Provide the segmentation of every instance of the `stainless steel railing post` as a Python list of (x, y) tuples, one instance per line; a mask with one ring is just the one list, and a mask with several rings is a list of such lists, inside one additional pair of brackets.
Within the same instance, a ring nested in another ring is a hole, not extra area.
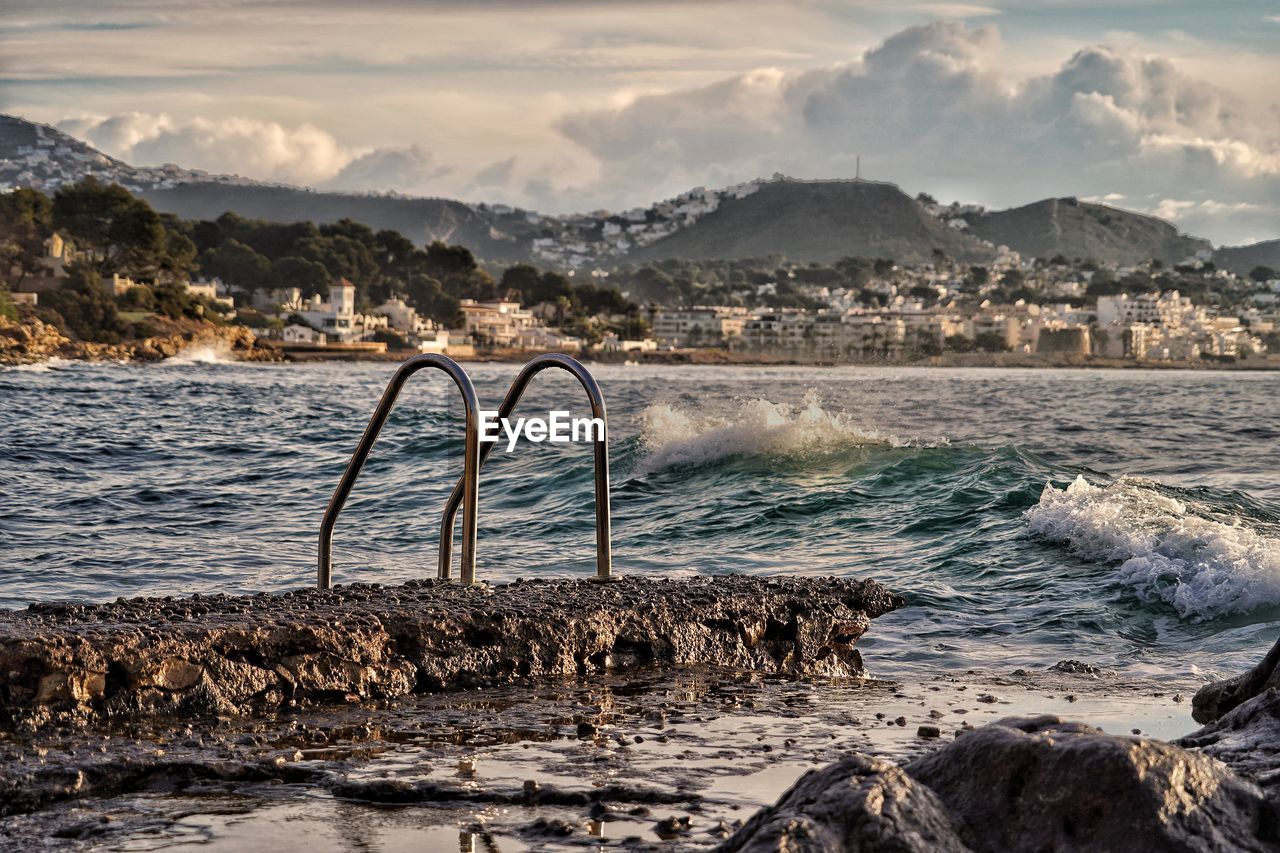
[[(594, 581), (609, 581), (618, 579), (612, 572), (611, 539), (610, 486), (608, 465), (607, 418), (605, 403), (598, 384), (582, 364), (570, 356), (555, 353), (536, 356), (524, 366), (510, 387), (498, 411), (499, 418), (509, 418), (534, 376), (546, 369), (555, 368), (566, 370), (576, 378), (587, 393), (593, 416), (606, 424), (604, 434), (597, 436), (594, 442), (594, 459), (597, 571)], [(461, 479), (452, 490), (442, 517), (439, 549), (438, 578), (450, 579), (453, 531), (458, 507), (464, 500), (465, 485)], [(474, 561), (468, 566), (464, 553), (461, 569), (461, 578), (464, 583), (474, 582)], [(493, 443), (482, 443), (478, 464), (482, 467), (494, 447)]]
[(440, 369), (447, 373), (462, 393), (465, 410), (464, 472), (454, 491), (463, 507), (463, 536), (461, 558), (463, 576), (474, 579), (478, 499), (478, 475), (480, 466), (478, 408), (474, 386), (467, 374), (455, 361), (443, 355), (430, 353), (412, 356), (399, 366), (385, 390), (329, 502), (323, 518), (319, 537), (317, 585), (318, 589), (330, 589), (332, 584), (332, 535), (338, 517), (365, 462), (399, 394), (408, 378), (417, 371), (428, 367)]

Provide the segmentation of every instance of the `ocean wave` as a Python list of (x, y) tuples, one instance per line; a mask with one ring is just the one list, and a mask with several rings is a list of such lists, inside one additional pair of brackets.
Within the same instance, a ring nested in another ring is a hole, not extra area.
[(745, 401), (729, 416), (704, 415), (666, 404), (651, 405), (643, 411), (640, 444), (642, 456), (632, 472), (637, 477), (669, 468), (705, 466), (732, 457), (770, 457), (801, 458), (836, 452), (852, 447), (870, 445), (898, 447), (911, 443), (896, 436), (858, 426), (846, 413), (825, 411), (815, 395), (809, 394), (800, 405), (791, 405), (760, 399)]
[(55, 356), (53, 356), (44, 361), (26, 364), (9, 365), (2, 368), (5, 372), (20, 372), (41, 373), (66, 369), (74, 364), (74, 361)]
[(235, 363), (230, 346), (224, 342), (214, 344), (201, 344), (187, 347), (171, 357), (164, 360), (161, 365), (178, 366), (198, 364), (228, 364)]
[(1280, 539), (1234, 520), (1215, 520), (1212, 509), (1161, 492), (1154, 484), (1125, 477), (1106, 486), (1094, 486), (1080, 476), (1063, 490), (1047, 483), (1038, 503), (1024, 514), (1030, 531), (1050, 541), (1067, 544), (1084, 559), (1118, 563), (1117, 580), (1132, 587), (1144, 600), (1169, 604), (1184, 618), (1203, 620), (1280, 604)]

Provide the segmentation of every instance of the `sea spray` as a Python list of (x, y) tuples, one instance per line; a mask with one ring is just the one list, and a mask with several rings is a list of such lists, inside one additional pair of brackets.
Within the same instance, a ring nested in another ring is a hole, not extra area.
[(1047, 540), (1067, 544), (1084, 559), (1101, 562), (1117, 562), (1116, 579), (1134, 589), (1144, 600), (1167, 603), (1186, 619), (1203, 620), (1280, 604), (1280, 537), (1244, 525), (1237, 519), (1229, 523), (1206, 517), (1209, 513), (1188, 500), (1163, 495), (1153, 483), (1124, 477), (1106, 486), (1095, 486), (1080, 476), (1063, 490), (1047, 483), (1038, 503), (1025, 513), (1029, 530)]
[(644, 454), (633, 471), (636, 477), (669, 468), (702, 466), (732, 457), (772, 457), (799, 458), (867, 445), (898, 447), (911, 443), (895, 436), (856, 425), (848, 414), (824, 409), (814, 393), (810, 393), (796, 406), (759, 399), (740, 402), (735, 411), (723, 416), (697, 413), (667, 404), (649, 405), (642, 414), (640, 443)]
[(185, 348), (161, 363), (165, 365), (176, 366), (199, 364), (226, 364), (235, 363), (230, 346), (224, 342), (218, 342), (211, 344), (194, 344)]

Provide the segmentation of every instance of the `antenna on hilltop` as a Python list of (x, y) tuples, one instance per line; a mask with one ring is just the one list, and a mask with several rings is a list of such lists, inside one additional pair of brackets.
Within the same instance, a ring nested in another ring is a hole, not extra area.
[(855, 164), (855, 181), (860, 180), (860, 155), (856, 155)]

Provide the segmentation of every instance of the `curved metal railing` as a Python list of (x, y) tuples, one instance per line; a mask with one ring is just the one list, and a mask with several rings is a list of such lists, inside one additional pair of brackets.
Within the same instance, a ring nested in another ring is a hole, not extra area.
[[(533, 377), (548, 368), (560, 368), (572, 374), (587, 392), (593, 416), (606, 425), (594, 442), (595, 496), (597, 571), (594, 581), (607, 581), (617, 579), (612, 573), (611, 546), (610, 494), (608, 461), (606, 407), (599, 386), (584, 366), (574, 358), (561, 354), (544, 354), (534, 358), (524, 366), (510, 387), (498, 411), (498, 418), (509, 418)], [(442, 517), (437, 575), (442, 579), (450, 579), (454, 525), (458, 507), (465, 499), (465, 474), (452, 491)], [(460, 576), (461, 583), (474, 583), (474, 561), (466, 560), (465, 515), (464, 511), (464, 547)], [(483, 465), (494, 447), (493, 443), (484, 442), (480, 451), (479, 466)]]
[[(332, 567), (331, 556), (333, 531), (338, 517), (365, 462), (404, 384), (411, 375), (424, 368), (433, 367), (444, 371), (452, 378), (462, 395), (465, 408), (464, 472), (451, 497), (454, 516), (459, 502), (463, 505), (463, 532), (461, 558), (463, 576), (474, 577), (478, 498), (478, 476), (480, 465), (477, 398), (473, 384), (464, 370), (453, 360), (443, 355), (429, 353), (412, 356), (399, 366), (385, 390), (369, 422), (325, 511), (319, 539), (317, 587), (324, 590), (331, 587)], [(449, 515), (451, 531), (453, 515)]]

